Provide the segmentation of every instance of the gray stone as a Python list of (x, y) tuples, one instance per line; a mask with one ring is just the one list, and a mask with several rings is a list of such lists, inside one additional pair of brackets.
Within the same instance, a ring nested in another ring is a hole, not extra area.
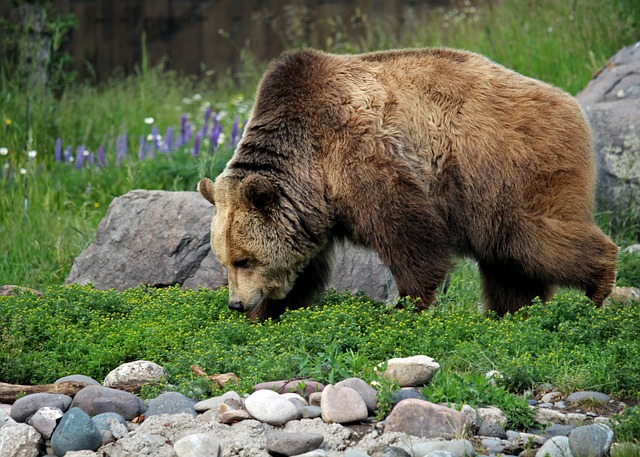
[(195, 417), (197, 414), (194, 408), (195, 401), (178, 392), (165, 392), (148, 402), (148, 406), (145, 415), (147, 417), (164, 414), (189, 414)]
[(303, 419), (304, 418), (312, 418), (310, 419), (321, 417), (321, 413), (322, 413), (321, 407), (317, 406), (313, 406), (309, 405), (302, 408)]
[(481, 441), (481, 445), (486, 451), (489, 455), (493, 455), (504, 454), (505, 444), (501, 439), (497, 438), (482, 438)]
[(245, 401), (245, 408), (253, 417), (263, 422), (276, 426), (281, 425), (291, 420), (296, 419), (298, 413), (293, 403), (283, 398), (276, 392), (269, 390), (258, 390), (249, 396)]
[(306, 379), (304, 380), (298, 380), (270, 381), (257, 384), (253, 387), (254, 391), (263, 390), (271, 390), (280, 394), (289, 393), (297, 393), (302, 396), (308, 398), (315, 393), (321, 393), (324, 388), (324, 385), (316, 381)]
[(10, 407), (6, 413), (4, 409), (0, 409), (0, 428), (1, 428), (6, 425), (14, 425), (18, 423), (15, 420), (10, 417), (10, 412), (11, 408)]
[(405, 450), (400, 447), (396, 446), (384, 446), (381, 450), (377, 450), (370, 453), (372, 457), (411, 457), (411, 455)]
[(359, 449), (350, 449), (346, 450), (343, 457), (370, 457), (368, 453)]
[(363, 399), (367, 407), (369, 414), (371, 414), (377, 409), (377, 391), (362, 379), (353, 377), (346, 379), (335, 384), (338, 387), (348, 387), (354, 389)]
[(131, 420), (145, 411), (146, 407), (136, 395), (119, 390), (100, 386), (88, 386), (76, 394), (70, 406), (77, 407), (92, 416), (107, 412), (111, 412), (119, 414), (126, 420)]
[(86, 383), (92, 385), (102, 385), (98, 381), (88, 376), (83, 375), (79, 374), (71, 375), (62, 377), (53, 382), (56, 384), (64, 382), (77, 382)]
[[(120, 439), (128, 433), (127, 422), (123, 417), (118, 414), (107, 412), (94, 416), (92, 420), (100, 432), (107, 432), (114, 439)], [(103, 445), (110, 441), (109, 436), (107, 436), (105, 441), (105, 436), (103, 433)]]
[[(215, 208), (197, 192), (178, 192), (135, 190), (113, 200), (97, 231), (95, 241), (76, 258), (65, 283), (93, 284), (97, 289), (113, 289), (122, 290), (144, 284), (155, 286), (177, 285), (193, 289), (200, 287), (218, 288), (227, 284), (226, 272), (210, 248), (210, 224)], [(340, 291), (363, 292), (371, 298), (384, 301), (394, 299), (399, 295), (391, 274), (376, 254), (371, 251), (347, 244), (337, 246), (334, 258), (334, 268), (328, 285)]]
[(267, 448), (270, 452), (283, 455), (290, 456), (301, 454), (317, 449), (322, 443), (324, 439), (323, 435), (315, 433), (305, 433), (299, 432), (297, 433), (272, 431), (266, 434)]
[(569, 395), (566, 400), (570, 404), (578, 404), (584, 402), (607, 403), (612, 399), (607, 395), (603, 393), (591, 391), (581, 391), (579, 392), (575, 392)]
[(138, 360), (120, 365), (109, 373), (107, 375), (103, 383), (105, 387), (118, 388), (133, 384), (141, 385), (147, 383), (152, 384), (167, 380), (167, 374), (164, 368), (153, 362), (142, 360)]
[(315, 450), (293, 456), (294, 457), (326, 457), (328, 456), (327, 452), (322, 449), (317, 449)]
[(640, 203), (640, 134), (638, 128), (638, 120), (640, 116), (640, 42), (621, 50), (613, 56), (590, 82), (576, 97), (583, 107), (591, 125), (594, 136), (594, 144), (598, 174), (597, 200), (601, 210), (611, 210), (621, 216), (628, 216), (628, 208), (638, 207)]
[(53, 450), (56, 455), (62, 457), (69, 451), (87, 450), (94, 451), (98, 449), (102, 443), (102, 437), (99, 430), (89, 416), (79, 408), (71, 407), (62, 418), (58, 426), (53, 433), (51, 437), (51, 445)]
[(594, 424), (578, 427), (571, 431), (568, 438), (569, 446), (573, 457), (604, 457), (608, 454), (614, 438), (614, 433), (610, 427), (604, 424)]
[(187, 436), (177, 441), (174, 445), (174, 450), (176, 453), (177, 457), (218, 457), (220, 446), (214, 434), (210, 433), (201, 433)]
[(58, 423), (58, 419), (62, 418), (64, 414), (62, 410), (58, 408), (46, 407), (42, 407), (26, 422), (36, 429), (41, 434), (44, 439), (48, 439), (50, 438)]
[(456, 457), (474, 457), (476, 453), (474, 448), (471, 442), (465, 439), (455, 439), (457, 440), (441, 441), (433, 441), (416, 443), (412, 446), (412, 450), (414, 457), (425, 457), (434, 452), (440, 452), (438, 451), (446, 452)]
[(234, 409), (239, 409), (243, 407), (243, 400), (237, 392), (233, 391), (229, 391), (224, 394), (220, 396), (197, 402), (194, 406), (195, 412), (201, 413), (214, 408), (219, 404), (223, 403), (228, 405)]
[(488, 437), (493, 437), (503, 439), (507, 438), (506, 432), (503, 427), (499, 424), (495, 422), (489, 421), (482, 421), (478, 430), (477, 435)]
[(449, 452), (442, 450), (437, 450), (429, 453), (426, 457), (455, 457), (454, 455)]
[(571, 431), (576, 427), (573, 425), (566, 425), (554, 424), (545, 430), (544, 433), (545, 438), (549, 439), (555, 436), (568, 436)]
[(549, 439), (536, 453), (536, 457), (573, 457), (569, 448), (569, 441), (568, 437), (564, 436), (556, 436)]
[(329, 385), (323, 390), (321, 401), (322, 418), (325, 422), (332, 423), (338, 423), (340, 424), (365, 420), (368, 416), (368, 412), (367, 405), (358, 392), (351, 388)]
[(18, 422), (25, 422), (38, 411), (41, 407), (48, 407), (57, 408), (65, 412), (68, 410), (72, 402), (72, 398), (69, 396), (60, 394), (40, 393), (27, 395), (19, 399), (13, 404), (10, 415), (11, 418)]
[(412, 398), (424, 400), (428, 400), (424, 395), (414, 388), (410, 387), (406, 387), (400, 389), (394, 393), (394, 400), (393, 405), (394, 405), (403, 400), (408, 398)]
[(477, 409), (477, 413), (481, 421), (488, 422), (493, 422), (503, 427), (507, 425), (508, 418), (500, 408), (493, 406), (486, 407), (482, 407)]
[(398, 384), (403, 387), (421, 386), (427, 384), (430, 380), (440, 368), (439, 364), (429, 357), (421, 355), (404, 358), (394, 358), (389, 360), (386, 364), (386, 370), (377, 366), (376, 370), (380, 375), (388, 379), (395, 379)]
[(384, 432), (403, 432), (412, 435), (425, 438), (434, 438), (441, 437), (450, 439), (464, 434), (467, 427), (467, 419), (464, 414), (453, 409), (438, 405), (430, 402), (417, 399), (407, 399), (398, 403), (387, 418)]
[(562, 412), (551, 409), (543, 408), (537, 408), (534, 414), (535, 416), (535, 421), (541, 424), (545, 424), (550, 423), (555, 424), (567, 424), (568, 420), (566, 415)]
[(42, 437), (34, 428), (26, 424), (19, 423), (11, 426), (7, 426), (0, 428), (0, 456), (5, 457), (36, 457), (40, 455), (40, 448), (43, 442)]

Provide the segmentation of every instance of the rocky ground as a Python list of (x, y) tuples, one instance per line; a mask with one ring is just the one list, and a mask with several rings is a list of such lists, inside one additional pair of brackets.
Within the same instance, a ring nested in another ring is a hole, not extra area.
[[(56, 383), (80, 383), (81, 389), (73, 395), (50, 393), (30, 394), (0, 408), (0, 457), (50, 456), (89, 457), (167, 456), (192, 457), (224, 456), (255, 457), (274, 455), (317, 457), (394, 457), (459, 457), (480, 455), (576, 457), (615, 455), (614, 434), (608, 424), (610, 416), (627, 407), (624, 403), (597, 392), (576, 392), (567, 396), (549, 386), (548, 390), (533, 393), (529, 401), (542, 428), (525, 432), (504, 429), (507, 417), (496, 407), (474, 409), (467, 405), (457, 408), (431, 403), (414, 387), (404, 387), (396, 393), (397, 404), (384, 422), (372, 418), (376, 403), (376, 390), (358, 377), (325, 386), (310, 380), (260, 384), (253, 394), (243, 397), (232, 391), (218, 397), (196, 402), (176, 392), (166, 392), (145, 403), (135, 394), (120, 389), (126, 386), (154, 381), (166, 376), (162, 368), (150, 362), (138, 361), (118, 367), (101, 383), (81, 375), (63, 378)], [(418, 386), (428, 382), (439, 366), (425, 355), (410, 358), (389, 360), (387, 372), (405, 385)]]

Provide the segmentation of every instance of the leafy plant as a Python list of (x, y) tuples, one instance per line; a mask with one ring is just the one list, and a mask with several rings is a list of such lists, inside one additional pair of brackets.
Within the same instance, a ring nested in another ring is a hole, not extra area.
[(616, 415), (611, 418), (611, 426), (614, 431), (614, 435), (617, 442), (620, 443), (630, 442), (631, 443), (640, 444), (640, 408), (636, 406), (627, 408), (621, 413)]

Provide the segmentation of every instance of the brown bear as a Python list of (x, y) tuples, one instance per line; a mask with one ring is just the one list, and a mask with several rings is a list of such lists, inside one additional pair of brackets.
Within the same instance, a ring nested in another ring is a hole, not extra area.
[(459, 256), (473, 257), (478, 264), (486, 307), (500, 315), (517, 310), (537, 297), (547, 301), (558, 284), (579, 287), (599, 306), (608, 295), (615, 279), (616, 247), (593, 221), (595, 169), (590, 130), (579, 106), (571, 96), (555, 87), (519, 74), (474, 53), (449, 49), (421, 49), (378, 52), (359, 55), (335, 55), (313, 50), (284, 53), (271, 64), (260, 82), (252, 114), (233, 157), (215, 183), (205, 177), (197, 186), (202, 195), (217, 207), (211, 230), (212, 247), (229, 274), (229, 308), (247, 312), (252, 320), (278, 316), (286, 309), (308, 305), (327, 283), (334, 244), (343, 239), (375, 250), (393, 274), (400, 295), (416, 298), (419, 309), (431, 305), (436, 289)]

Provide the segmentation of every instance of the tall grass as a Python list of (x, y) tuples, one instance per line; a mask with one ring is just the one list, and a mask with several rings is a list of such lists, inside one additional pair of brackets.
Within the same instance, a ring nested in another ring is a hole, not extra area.
[[(228, 136), (235, 114), (245, 120), (250, 108), (253, 89), (266, 63), (253, 59), (245, 50), (246, 64), (240, 78), (196, 79), (158, 68), (149, 68), (145, 59), (132, 76), (117, 74), (99, 87), (89, 84), (66, 85), (63, 89), (25, 87), (4, 68), (0, 75), (0, 284), (12, 283), (39, 288), (62, 283), (74, 259), (94, 238), (96, 228), (111, 200), (133, 188), (192, 190), (199, 176), (217, 174), (233, 151), (226, 142), (212, 156), (209, 152), (192, 158), (192, 145), (173, 154), (156, 154), (154, 158), (138, 159), (139, 138), (151, 134), (151, 126), (144, 121), (150, 117), (160, 133), (170, 126), (178, 126), (183, 114), (196, 126), (208, 105), (216, 113), (226, 113), (221, 122)], [(585, 0), (569, 2), (558, 0), (504, 0), (483, 2), (481, 6), (464, 1), (456, 10), (437, 9), (421, 16), (404, 15), (401, 33), (392, 33), (391, 23), (399, 18), (378, 19), (363, 17), (328, 19), (334, 32), (331, 39), (321, 41), (295, 25), (309, 12), (292, 9), (287, 24), (276, 24), (288, 47), (314, 46), (337, 52), (359, 52), (377, 49), (424, 46), (451, 46), (480, 52), (524, 74), (545, 80), (575, 93), (585, 86), (595, 70), (620, 48), (640, 39), (638, 12), (632, 0)], [(64, 146), (83, 147), (95, 154), (102, 145), (107, 159), (107, 166), (83, 166), (80, 170), (72, 163), (58, 163), (54, 158), (55, 143), (59, 137)], [(117, 138), (127, 133), (128, 158), (116, 167), (115, 154)], [(244, 83), (242, 88), (233, 82), (239, 79)]]

